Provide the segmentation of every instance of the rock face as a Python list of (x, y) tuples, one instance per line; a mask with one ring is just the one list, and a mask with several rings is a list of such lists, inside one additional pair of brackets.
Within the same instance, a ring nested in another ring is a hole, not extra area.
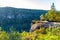
[(31, 25), (30, 33), (31, 32), (32, 32), (37, 29), (40, 29), (41, 27), (45, 27), (45, 28), (49, 25), (45, 25), (48, 23), (46, 22), (44, 22), (40, 21), (42, 22), (38, 21), (37, 23), (32, 22)]
[(48, 27), (53, 28), (58, 27), (58, 23), (60, 26), (60, 23), (54, 22), (43, 21), (39, 21), (37, 22), (33, 22), (31, 23), (31, 27), (30, 32), (32, 32), (36, 30), (36, 29), (40, 29), (41, 27), (46, 28)]

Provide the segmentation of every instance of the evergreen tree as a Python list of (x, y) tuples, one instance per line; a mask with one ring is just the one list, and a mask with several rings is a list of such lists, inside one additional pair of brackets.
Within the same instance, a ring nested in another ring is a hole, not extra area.
[(51, 10), (47, 11), (49, 12), (45, 14), (47, 15), (45, 15), (47, 19), (47, 20), (52, 21), (57, 21), (55, 20), (56, 14), (56, 10), (54, 4), (54, 2), (51, 7)]

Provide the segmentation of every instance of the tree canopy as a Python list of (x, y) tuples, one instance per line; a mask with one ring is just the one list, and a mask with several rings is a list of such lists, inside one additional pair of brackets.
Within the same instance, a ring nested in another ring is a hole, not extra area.
[(57, 11), (54, 5), (54, 2), (53, 5), (52, 5), (50, 10), (45, 14), (44, 13), (44, 17), (43, 15), (40, 16), (40, 20), (44, 20), (53, 21), (60, 21), (60, 11)]

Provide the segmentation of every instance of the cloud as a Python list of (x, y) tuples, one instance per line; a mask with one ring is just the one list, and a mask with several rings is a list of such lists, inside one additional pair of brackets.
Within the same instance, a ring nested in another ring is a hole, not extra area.
[[(50, 9), (50, 7), (52, 3), (53, 2), (57, 3), (58, 1), (54, 0), (55, 1), (49, 0), (0, 0), (0, 7), (5, 7), (6, 6), (19, 8), (23, 8), (34, 9)], [(55, 5), (59, 6), (57, 4)], [(58, 8), (59, 8), (60, 7), (58, 7)]]

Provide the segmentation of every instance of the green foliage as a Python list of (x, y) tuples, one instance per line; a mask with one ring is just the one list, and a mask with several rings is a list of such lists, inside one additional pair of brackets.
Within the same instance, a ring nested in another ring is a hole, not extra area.
[(44, 20), (53, 21), (60, 21), (60, 11), (58, 11), (55, 9), (54, 2), (52, 6), (51, 5), (51, 10), (49, 10), (46, 14), (42, 14), (40, 17), (40, 20)]
[(59, 10), (56, 14), (55, 20), (58, 21), (60, 21), (60, 12)]
[[(60, 27), (54, 28), (53, 27), (52, 31), (50, 27), (46, 28), (48, 29), (40, 28), (42, 29), (38, 29), (31, 33), (25, 32), (21, 33), (23, 34), (23, 39), (26, 40), (24, 39), (28, 40), (26, 39), (33, 40), (60, 40), (60, 28), (59, 30)], [(46, 32), (45, 34), (43, 33)]]
[(13, 32), (9, 34), (9, 39), (12, 40), (21, 40), (21, 33), (17, 32)]
[(1, 26), (0, 28), (0, 32), (2, 30)]
[(55, 11), (49, 10), (47, 14), (45, 15), (47, 18), (47, 20), (51, 21), (55, 21), (56, 13)]
[(60, 26), (58, 24), (58, 27), (52, 29), (49, 27), (45, 29), (46, 28), (41, 28), (36, 30), (33, 32), (25, 32), (25, 31), (21, 33), (15, 31), (13, 32), (8, 33), (4, 31), (0, 31), (0, 40), (60, 40)]
[(49, 10), (48, 13), (45, 14), (44, 17), (45, 15), (44, 19), (50, 21), (60, 21), (60, 12), (58, 10), (57, 12), (55, 11)]
[(45, 20), (45, 16), (43, 14), (40, 16), (40, 20), (43, 21)]
[(9, 40), (9, 35), (4, 31), (0, 31), (0, 40)]

